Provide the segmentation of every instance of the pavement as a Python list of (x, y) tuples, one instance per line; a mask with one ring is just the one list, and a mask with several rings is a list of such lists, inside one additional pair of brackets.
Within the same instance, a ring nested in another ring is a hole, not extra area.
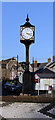
[(2, 116), (2, 119), (0, 120), (8, 120), (15, 119), (13, 120), (21, 118), (25, 120), (28, 119), (28, 120), (31, 119), (32, 120), (32, 119), (36, 120), (36, 118), (40, 120), (40, 119), (44, 120), (42, 119), (49, 120), (55, 120), (55, 104), (51, 103), (27, 103), (13, 102), (8, 102), (0, 101), (0, 119)]

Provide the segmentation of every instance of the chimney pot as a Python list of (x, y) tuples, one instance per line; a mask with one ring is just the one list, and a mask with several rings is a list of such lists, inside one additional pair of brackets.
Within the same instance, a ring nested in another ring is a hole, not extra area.
[(53, 63), (55, 60), (55, 56), (53, 56)]
[(51, 58), (48, 58), (48, 62), (51, 62)]
[(30, 62), (29, 63), (30, 65)]
[(37, 67), (37, 61), (36, 60), (34, 61), (35, 67)]

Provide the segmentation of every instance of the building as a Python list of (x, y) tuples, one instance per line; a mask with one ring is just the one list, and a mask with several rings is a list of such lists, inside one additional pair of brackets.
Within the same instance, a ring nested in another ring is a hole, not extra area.
[(34, 72), (34, 87), (35, 85), (34, 89), (36, 90), (40, 89), (38, 90), (44, 90), (55, 89), (55, 73), (51, 70), (47, 68), (42, 68)]
[[(1, 75), (2, 78), (0, 79), (11, 79), (11, 77), (15, 76), (14, 71), (15, 70), (16, 70), (17, 62), (17, 61), (14, 57), (12, 58), (0, 61), (0, 68), (2, 71), (2, 77)], [(15, 72), (16, 72), (16, 71), (15, 71)]]
[(55, 61), (48, 63), (45, 67), (46, 69), (46, 67), (53, 71), (54, 73), (55, 71)]
[(16, 76), (17, 72), (17, 61), (13, 56), (12, 58), (0, 61), (0, 69), (1, 73), (0, 80), (4, 80), (3, 79), (5, 80), (6, 79), (12, 79)]
[(42, 68), (46, 68), (46, 67), (53, 71), (54, 73), (55, 71), (55, 56), (53, 56), (53, 61), (51, 63), (51, 58), (48, 58), (48, 62), (42, 63), (38, 63), (37, 60), (34, 61), (34, 65), (33, 63), (29, 65), (31, 65), (31, 72), (33, 72), (33, 66), (34, 68), (34, 73), (37, 69), (38, 70)]
[[(13, 58), (12, 56), (12, 58), (0, 61), (0, 80), (5, 79), (14, 79), (18, 74), (19, 78), (22, 74), (23, 75), (24, 72), (26, 67), (26, 62), (22, 62), (18, 63), (18, 71), (17, 68), (17, 61), (14, 56)], [(48, 62), (42, 63), (38, 63), (36, 59), (34, 62), (34, 64), (32, 63), (31, 65), (29, 61), (29, 71), (32, 72), (33, 72), (33, 66), (34, 68), (34, 72), (38, 70), (43, 68), (47, 68), (53, 71), (54, 73), (55, 71), (55, 58), (53, 55), (53, 59), (52, 63), (50, 58), (48, 58)]]
[[(55, 89), (55, 59), (53, 59), (52, 63), (50, 58), (48, 58), (48, 62), (44, 63), (37, 63), (36, 61), (37, 65), (37, 70), (33, 73), (35, 74), (34, 77), (34, 81), (35, 85), (34, 83), (35, 88), (34, 86), (35, 90), (39, 90), (37, 89), (42, 90), (49, 90), (50, 86), (52, 89)], [(53, 58), (55, 58), (54, 55)], [(38, 82), (39, 79), (39, 84)]]

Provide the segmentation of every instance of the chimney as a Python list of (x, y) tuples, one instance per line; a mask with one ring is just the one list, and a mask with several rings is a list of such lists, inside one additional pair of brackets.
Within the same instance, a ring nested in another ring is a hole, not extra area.
[(30, 65), (30, 62), (29, 63)]
[(55, 60), (55, 56), (53, 56), (53, 63)]
[(36, 60), (34, 61), (35, 67), (37, 67), (37, 61)]
[(48, 58), (48, 62), (51, 62), (51, 58)]

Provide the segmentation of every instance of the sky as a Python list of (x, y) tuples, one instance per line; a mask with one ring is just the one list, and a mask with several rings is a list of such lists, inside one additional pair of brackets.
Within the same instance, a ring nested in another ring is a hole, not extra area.
[(26, 61), (26, 50), (25, 46), (21, 43), (20, 42), (20, 26), (24, 24), (26, 22), (27, 12), (30, 20), (30, 23), (34, 25), (35, 27), (35, 43), (30, 45), (29, 52), (29, 61), (32, 62), (32, 57), (34, 57), (34, 61), (36, 58), (37, 62), (47, 62), (48, 58), (50, 57), (52, 60), (53, 52), (53, 3), (51, 2), (25, 2), (27, 3), (23, 2), (3, 2), (2, 5), (2, 59), (6, 59), (10, 58), (14, 56), (15, 58), (18, 54), (19, 62), (24, 61)]
[(53, 55), (55, 55), (55, 3), (54, 1), (53, 8)]

